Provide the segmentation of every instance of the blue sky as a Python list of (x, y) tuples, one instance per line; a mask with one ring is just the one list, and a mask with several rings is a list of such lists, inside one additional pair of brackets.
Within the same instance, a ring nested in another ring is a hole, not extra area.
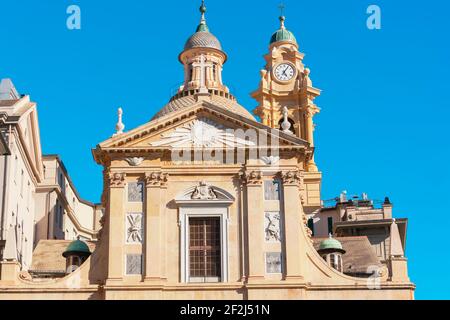
[[(317, 162), (324, 174), (322, 199), (335, 198), (343, 189), (352, 194), (368, 193), (374, 200), (389, 196), (395, 205), (394, 216), (409, 218), (407, 251), (411, 279), (418, 285), (417, 299), (450, 299), (450, 261), (448, 238), (450, 224), (449, 209), (449, 131), (450, 53), (448, 15), (450, 3), (442, 0), (408, 1), (367, 0), (325, 1), (286, 0), (286, 25), (296, 35), (315, 86), (324, 90), (317, 102), (323, 111), (316, 119)], [(90, 150), (114, 132), (117, 106), (123, 106), (127, 130), (146, 123), (168, 100), (183, 78), (183, 70), (177, 59), (187, 39), (194, 31), (199, 19), (199, 0), (182, 1), (178, 0), (157, 1), (55, 0), (2, 0), (0, 6), (0, 78), (12, 78), (19, 91), (30, 95), (38, 104), (43, 150), (45, 154), (60, 154), (81, 195), (91, 201), (98, 203), (102, 186), (101, 168), (94, 163)], [(248, 94), (257, 88), (270, 36), (279, 26), (278, 0), (252, 1), (226, 0), (208, 0), (208, 26), (220, 40), (229, 57), (224, 72), (224, 80), (243, 106), (251, 110), (257, 105)], [(373, 3), (381, 7), (382, 13), (382, 30), (372, 31), (366, 28), (366, 8)], [(66, 27), (66, 8), (72, 4), (80, 5), (82, 15), (82, 30), (69, 31)]]

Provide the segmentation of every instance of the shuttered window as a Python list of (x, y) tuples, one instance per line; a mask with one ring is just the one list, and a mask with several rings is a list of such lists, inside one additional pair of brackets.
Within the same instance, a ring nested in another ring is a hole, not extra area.
[(220, 218), (190, 218), (189, 223), (189, 266), (190, 272), (189, 276), (190, 282), (217, 282), (221, 281), (221, 251)]

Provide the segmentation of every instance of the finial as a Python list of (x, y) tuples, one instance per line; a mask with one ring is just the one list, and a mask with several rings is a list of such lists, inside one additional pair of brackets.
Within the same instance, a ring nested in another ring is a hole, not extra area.
[(288, 111), (287, 107), (284, 107), (283, 110), (283, 116), (284, 120), (282, 124), (283, 133), (292, 134), (292, 131), (290, 129), (292, 125), (291, 124), (289, 121), (288, 115)]
[(206, 1), (202, 0), (202, 4), (200, 8), (201, 18), (201, 24), (206, 24), (206, 21), (205, 14), (207, 10), (205, 3), (205, 2)]
[(285, 6), (283, 2), (281, 3), (280, 3), (279, 7), (281, 14), (279, 18), (280, 22), (280, 27), (281, 29), (285, 29), (285, 21), (286, 19), (284, 15)]
[(207, 32), (209, 31), (207, 26), (206, 23), (205, 12), (206, 14), (207, 10), (204, 0), (202, 0), (202, 4), (199, 9), (201, 14), (201, 19), (200, 24), (197, 28), (196, 32)]
[(125, 128), (125, 126), (122, 121), (123, 112), (122, 108), (119, 107), (118, 112), (118, 123), (116, 125), (116, 134), (114, 135), (118, 135), (122, 134)]

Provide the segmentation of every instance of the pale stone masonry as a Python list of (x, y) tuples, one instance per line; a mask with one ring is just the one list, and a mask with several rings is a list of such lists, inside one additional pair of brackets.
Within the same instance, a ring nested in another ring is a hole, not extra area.
[[(315, 161), (314, 116), (321, 111), (314, 101), (321, 93), (312, 83), (310, 70), (306, 68), (295, 35), (286, 29), (284, 16), (280, 18), (281, 26), (272, 36), (259, 87), (252, 95), (258, 104), (254, 112), (261, 121), (244, 108), (230, 92), (222, 77), (222, 71), (228, 58), (219, 41), (209, 30), (205, 19), (206, 7), (201, 5), (201, 21), (196, 31), (188, 40), (179, 58), (184, 70), (184, 82), (172, 99), (148, 122), (125, 133), (126, 111), (120, 109), (116, 132), (92, 151), (95, 162), (103, 167), (103, 189), (101, 205), (78, 217), (78, 234), (91, 235), (86, 228), (96, 228), (95, 220), (100, 218), (100, 228), (96, 242), (46, 240), (39, 244), (33, 257), (33, 270), (20, 272), (20, 262), (11, 256), (1, 262), (0, 299), (187, 299), (191, 300), (256, 299), (414, 299), (415, 286), (409, 278), (405, 253), (406, 219), (392, 219), (392, 206), (387, 198), (381, 209), (368, 203), (339, 200), (331, 207), (321, 202), (322, 175)], [(74, 198), (77, 208), (88, 205), (69, 192), (68, 203)], [(44, 180), (41, 161), (40, 165), (35, 188)], [(47, 158), (47, 167), (59, 163)], [(104, 215), (94, 213), (103, 207)]]

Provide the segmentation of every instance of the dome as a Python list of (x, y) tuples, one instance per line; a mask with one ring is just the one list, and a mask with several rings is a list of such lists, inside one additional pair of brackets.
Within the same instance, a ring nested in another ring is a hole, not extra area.
[[(230, 97), (232, 95), (223, 96), (212, 93), (210, 103), (220, 106), (234, 113), (244, 117), (251, 120), (255, 121), (254, 116), (246, 109), (238, 103), (235, 99)], [(153, 120), (163, 117), (171, 113), (176, 112), (182, 109), (187, 108), (197, 103), (197, 100), (194, 95), (188, 95), (186, 96), (176, 96), (171, 99), (169, 103), (162, 108), (153, 118)]]
[(195, 33), (188, 39), (185, 45), (184, 49), (185, 51), (190, 49), (197, 48), (209, 48), (216, 49), (222, 51), (222, 47), (218, 39), (210, 32), (208, 27), (206, 23), (205, 14), (207, 10), (203, 0), (200, 8), (201, 18), (200, 24), (198, 26)]
[(80, 240), (76, 240), (72, 242), (71, 242), (62, 255), (66, 258), (71, 255), (84, 255), (89, 256), (91, 253), (89, 248), (87, 244), (84, 242)]
[(334, 239), (330, 234), (330, 237), (320, 243), (319, 251), (336, 251), (340, 252), (345, 253), (345, 251), (342, 246), (341, 242), (336, 239)]
[(211, 48), (216, 49), (222, 51), (222, 47), (221, 44), (217, 38), (211, 33), (210, 33), (205, 24), (205, 30), (207, 31), (198, 31), (190, 37), (187, 41), (185, 45), (184, 50), (187, 50), (195, 48)]
[(278, 30), (273, 34), (271, 38), (270, 43), (271, 44), (278, 42), (291, 42), (297, 45), (297, 41), (293, 33), (286, 29), (284, 24), (285, 18), (284, 16), (280, 17), (281, 26), (279, 30)]

